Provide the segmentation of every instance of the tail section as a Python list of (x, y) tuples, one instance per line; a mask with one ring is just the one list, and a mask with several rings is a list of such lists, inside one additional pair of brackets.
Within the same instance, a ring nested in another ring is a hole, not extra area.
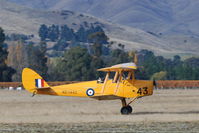
[(22, 82), (25, 89), (30, 92), (33, 93), (38, 89), (41, 88), (45, 88), (50, 87), (47, 83), (41, 76), (31, 69), (27, 68), (24, 68), (22, 74)]

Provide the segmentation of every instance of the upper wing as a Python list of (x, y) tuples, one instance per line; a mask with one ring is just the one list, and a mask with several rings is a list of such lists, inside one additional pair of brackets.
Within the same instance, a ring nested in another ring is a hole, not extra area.
[(137, 69), (137, 67), (135, 63), (122, 63), (124, 64), (120, 64), (109, 67), (98, 69), (98, 71), (121, 71), (119, 70), (129, 71)]

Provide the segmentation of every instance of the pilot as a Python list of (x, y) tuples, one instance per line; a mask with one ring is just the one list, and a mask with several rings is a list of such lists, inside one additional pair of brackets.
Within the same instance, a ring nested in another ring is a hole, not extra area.
[(103, 83), (102, 79), (99, 77), (97, 81), (97, 83)]

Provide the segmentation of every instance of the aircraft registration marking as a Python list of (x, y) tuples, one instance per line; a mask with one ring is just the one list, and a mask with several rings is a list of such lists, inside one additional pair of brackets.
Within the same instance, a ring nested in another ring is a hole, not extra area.
[(75, 90), (65, 90), (61, 92), (64, 94), (77, 94), (77, 91)]

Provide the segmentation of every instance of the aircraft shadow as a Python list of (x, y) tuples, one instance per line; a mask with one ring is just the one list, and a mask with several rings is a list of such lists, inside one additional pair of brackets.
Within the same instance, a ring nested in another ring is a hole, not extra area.
[(141, 115), (154, 114), (199, 114), (199, 111), (192, 111), (178, 112), (165, 112), (161, 111), (163, 112), (134, 112), (130, 115)]

